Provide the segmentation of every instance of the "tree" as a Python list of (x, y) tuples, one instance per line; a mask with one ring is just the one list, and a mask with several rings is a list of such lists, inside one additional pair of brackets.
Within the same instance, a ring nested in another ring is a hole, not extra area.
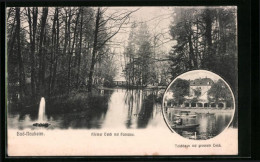
[(128, 43), (124, 50), (124, 54), (125, 66), (124, 71), (125, 77), (128, 82), (129, 85), (135, 85), (136, 83), (136, 76), (134, 75), (135, 71), (134, 59), (136, 54), (136, 48), (137, 48), (135, 43), (136, 35), (136, 30), (137, 26), (135, 22), (134, 21), (131, 25), (131, 28), (128, 39)]
[(217, 82), (212, 85), (208, 92), (208, 100), (212, 102), (218, 103), (222, 101), (222, 102), (226, 102), (230, 105), (232, 102), (233, 104), (233, 100), (231, 92), (225, 82), (220, 79)]
[[(38, 13), (38, 9), (37, 7), (33, 7), (32, 12), (29, 6), (27, 9), (28, 15), (27, 13), (28, 18), (30, 41), (30, 50), (31, 68), (31, 86), (32, 98), (35, 99), (36, 95), (36, 79), (35, 68), (36, 70), (35, 63), (35, 53), (36, 35), (37, 25)], [(31, 15), (32, 13), (32, 17)]]
[(39, 78), (38, 77), (39, 83), (38, 88), (38, 92), (40, 96), (44, 96), (45, 94), (44, 88), (45, 80), (45, 53), (44, 51), (46, 47), (44, 47), (44, 46), (46, 42), (46, 32), (45, 30), (46, 22), (48, 14), (48, 7), (44, 7), (42, 10), (41, 24), (39, 40), (39, 70), (38, 74)]
[(198, 59), (194, 49), (195, 45), (195, 43), (194, 43), (196, 39), (195, 37), (195, 33), (193, 28), (197, 28), (198, 27), (193, 24), (194, 20), (196, 21), (197, 16), (195, 13), (195, 9), (176, 9), (176, 13), (174, 17), (176, 19), (171, 27), (170, 31), (173, 38), (177, 40), (177, 43), (173, 48), (177, 50), (174, 50), (182, 55), (182, 57), (186, 57), (186, 65), (188, 69), (198, 68)]
[(184, 97), (189, 95), (189, 81), (182, 79), (179, 78), (175, 80), (172, 84), (170, 88), (171, 91), (172, 89), (174, 100), (177, 104), (184, 104), (182, 103), (186, 100), (185, 99)]
[(200, 95), (201, 97), (201, 89), (197, 87), (198, 88), (194, 89), (194, 94), (196, 97), (197, 99)]
[(169, 54), (169, 58), (171, 63), (170, 71), (173, 79), (180, 74), (189, 70), (197, 69), (201, 68), (210, 70), (223, 76), (231, 85), (234, 90), (237, 86), (237, 53), (236, 30), (236, 15), (235, 8), (210, 8), (196, 9), (187, 8), (183, 9), (174, 9), (173, 21), (170, 27), (171, 36), (176, 42)]
[(93, 45), (92, 58), (90, 70), (88, 82), (88, 91), (91, 92), (92, 90), (93, 75), (94, 71), (94, 67), (96, 60), (95, 61), (97, 50), (97, 45), (98, 37), (99, 27), (101, 12), (99, 7), (98, 6), (96, 17), (96, 21), (94, 35), (94, 41)]
[(78, 65), (76, 66), (78, 66), (77, 71), (77, 87), (78, 89), (79, 81), (80, 72), (81, 58), (82, 44), (83, 31), (82, 33), (83, 23), (83, 9), (81, 6), (80, 11), (81, 18), (80, 21), (80, 32), (79, 30), (80, 34), (79, 48), (78, 57), (78, 63), (77, 61)]
[[(94, 40), (93, 46), (91, 63), (90, 67), (90, 71), (88, 79), (88, 91), (90, 92), (92, 91), (93, 77), (94, 73), (94, 69), (97, 59), (97, 58), (102, 57), (102, 52), (98, 53), (102, 48), (104, 48), (107, 43), (108, 42), (119, 32), (121, 28), (127, 21), (132, 13), (136, 11), (127, 11), (122, 13), (118, 12), (112, 13), (110, 16), (106, 17), (104, 16), (107, 9), (105, 8), (98, 7), (96, 13), (95, 21)], [(101, 54), (101, 56), (97, 55)]]
[[(77, 25), (78, 27), (79, 16), (80, 12), (78, 10), (77, 12), (74, 25), (73, 39), (72, 43), (72, 47), (70, 49), (69, 54), (68, 58), (69, 56), (68, 63), (68, 93), (70, 93), (71, 87), (71, 77), (72, 61), (72, 56), (74, 56), (73, 52), (74, 52), (75, 47), (75, 43), (78, 36)], [(70, 42), (72, 41), (69, 41), (69, 45), (70, 47)], [(68, 27), (69, 29), (70, 32), (70, 27)], [(70, 12), (71, 14), (71, 9)], [(70, 26), (70, 23), (69, 24)]]
[(145, 86), (149, 84), (154, 84), (156, 81), (157, 75), (156, 77), (156, 72), (154, 68), (155, 64), (154, 58), (153, 47), (151, 43), (151, 37), (149, 31), (148, 26), (146, 23), (142, 23), (138, 26), (134, 23), (133, 22), (129, 36), (128, 43), (124, 53), (125, 56), (127, 61), (124, 72), (126, 77), (130, 84), (135, 85), (135, 84), (143, 86)]
[(19, 87), (21, 98), (21, 100), (24, 96), (25, 90), (25, 81), (24, 66), (22, 58), (22, 52), (21, 54), (22, 50), (21, 47), (20, 30), (21, 26), (20, 19), (20, 8), (18, 7), (15, 8), (16, 13), (15, 15), (17, 24), (16, 25), (16, 29), (15, 34), (16, 32), (17, 48), (18, 57), (19, 71), (19, 75), (18, 73), (19, 79)]
[(57, 7), (56, 6), (55, 11), (53, 18), (52, 30), (51, 39), (51, 47), (52, 45), (51, 52), (50, 60), (49, 71), (48, 94), (50, 97), (53, 93), (54, 88), (55, 86), (56, 76), (58, 60), (59, 48), (59, 27), (60, 29), (59, 22), (59, 8)]
[(106, 87), (112, 87), (114, 86), (114, 82), (113, 82), (115, 75), (116, 77), (117, 71), (117, 67), (115, 63), (115, 54), (109, 50), (102, 58), (102, 59), (98, 61), (97, 65), (99, 65), (96, 68), (95, 73), (99, 78), (99, 84), (103, 84)]
[(136, 64), (140, 67), (139, 70), (141, 75), (140, 77), (140, 81), (139, 81), (141, 85), (146, 85), (152, 81), (154, 72), (152, 69), (151, 56), (152, 52), (151, 50), (151, 46), (149, 42), (147, 41), (146, 41), (141, 44), (139, 49), (137, 53), (138, 53), (139, 56), (136, 61), (139, 62)]

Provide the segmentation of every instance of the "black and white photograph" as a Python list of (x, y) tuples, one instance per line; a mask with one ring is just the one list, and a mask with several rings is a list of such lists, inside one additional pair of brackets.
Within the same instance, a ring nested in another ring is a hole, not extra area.
[[(157, 8), (152, 8), (147, 12), (146, 8), (108, 7), (19, 7), (7, 9), (8, 43), (8, 104), (9, 124), (10, 128), (15, 127), (19, 129), (45, 127), (45, 129), (78, 129), (96, 129), (108, 127), (139, 128), (146, 128), (148, 124), (161, 110), (161, 99), (167, 84), (167, 78), (165, 61), (159, 61), (166, 58), (171, 39), (168, 33), (168, 19), (171, 15), (171, 8), (165, 8), (164, 14)], [(147, 17), (149, 12), (159, 14), (154, 19)], [(138, 17), (141, 13), (144, 17)]]
[[(233, 118), (237, 119), (235, 111), (235, 99), (237, 95), (237, 6), (196, 6), (192, 7), (178, 6), (115, 6), (27, 6), (25, 7), (6, 7), (6, 77), (7, 145), (9, 156), (74, 156), (131, 155), (170, 155), (209, 154), (213, 151), (217, 154), (237, 155), (237, 121), (233, 122), (234, 130), (222, 131), (229, 126)], [(221, 143), (221, 148), (211, 146), (209, 153), (201, 150), (210, 148), (202, 148), (196, 151), (192, 149), (185, 151), (177, 147), (178, 142), (188, 143), (183, 137), (190, 139), (211, 139), (224, 131), (229, 137), (224, 140), (216, 139), (216, 143)], [(207, 72), (198, 72), (199, 69), (206, 69), (215, 73)], [(194, 73), (184, 73), (194, 69)]]
[(188, 139), (203, 140), (209, 139), (214, 137), (223, 131), (228, 127), (232, 120), (235, 110), (235, 103), (234, 96), (229, 86), (222, 78), (215, 74), (211, 72), (203, 70), (195, 70), (183, 74), (178, 77), (171, 83), (164, 96), (164, 114), (167, 121), (171, 129), (180, 135)]

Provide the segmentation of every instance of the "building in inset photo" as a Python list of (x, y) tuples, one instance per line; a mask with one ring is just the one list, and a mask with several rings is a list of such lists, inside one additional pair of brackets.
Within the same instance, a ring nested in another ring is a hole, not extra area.
[[(234, 98), (231, 90), (225, 81), (221, 78), (215, 74), (208, 71), (200, 70), (196, 70), (186, 73), (185, 73), (178, 77), (171, 83), (166, 92), (164, 96), (164, 114), (167, 121), (170, 127), (179, 134), (187, 138), (196, 139), (207, 139), (211, 138), (215, 136), (224, 130), (229, 124), (232, 120), (235, 108), (234, 103)], [(193, 74), (198, 74), (197, 76)]]

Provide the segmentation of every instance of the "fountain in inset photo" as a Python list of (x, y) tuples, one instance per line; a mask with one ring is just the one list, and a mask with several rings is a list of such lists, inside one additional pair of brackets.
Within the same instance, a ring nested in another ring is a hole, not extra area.
[(39, 107), (38, 118), (38, 122), (33, 124), (33, 126), (40, 127), (49, 127), (47, 126), (52, 125), (46, 122), (44, 121), (46, 121), (45, 106), (45, 100), (43, 96), (40, 101)]

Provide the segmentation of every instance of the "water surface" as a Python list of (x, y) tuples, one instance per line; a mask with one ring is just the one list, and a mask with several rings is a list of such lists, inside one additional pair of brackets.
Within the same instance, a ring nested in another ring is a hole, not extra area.
[[(207, 113), (195, 113), (191, 112), (190, 114), (194, 114), (197, 116), (193, 118), (187, 118), (189, 117), (182, 118), (183, 124), (183, 125), (192, 124), (199, 124), (199, 126), (195, 128), (189, 129), (179, 129), (173, 128), (175, 132), (186, 138), (199, 139), (207, 139), (212, 138), (219, 134), (220, 133), (227, 127), (230, 122), (232, 118), (233, 114), (230, 110), (226, 112), (220, 111), (221, 112)], [(169, 125), (173, 125), (175, 120), (179, 119), (177, 118), (180, 118), (175, 115), (180, 113), (180, 111), (178, 110), (171, 109), (173, 110), (168, 110), (166, 117), (169, 124)]]
[[(56, 129), (54, 128), (66, 129), (70, 128), (75, 129), (89, 129), (112, 128), (124, 128), (133, 129), (146, 128), (150, 125), (155, 125), (163, 121), (161, 110), (161, 106), (158, 97), (162, 92), (155, 90), (137, 90), (117, 89), (112, 90), (100, 90), (99, 96), (94, 96), (86, 100), (79, 97), (74, 97), (78, 99), (69, 104), (56, 104), (46, 101), (46, 112), (47, 122), (52, 124), (47, 129)], [(22, 111), (8, 112), (8, 126), (11, 128), (18, 128), (20, 129), (28, 128), (36, 129), (31, 125), (38, 121), (38, 105), (27, 107), (21, 107), (20, 109), (19, 105), (14, 105), (19, 107), (17, 109)]]

